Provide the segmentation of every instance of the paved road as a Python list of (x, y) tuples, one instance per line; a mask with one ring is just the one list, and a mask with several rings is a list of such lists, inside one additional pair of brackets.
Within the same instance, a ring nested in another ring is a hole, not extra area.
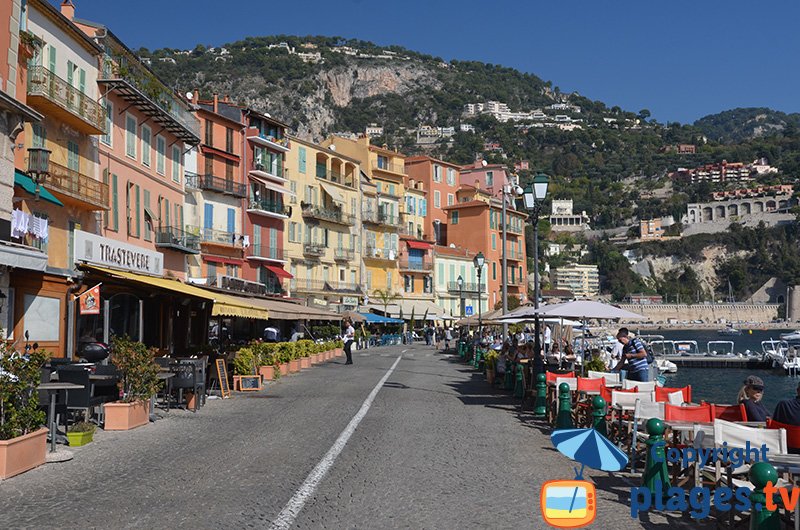
[[(482, 377), (448, 355), (438, 354), (423, 346), (378, 348), (355, 353), (353, 367), (338, 360), (280, 380), (262, 393), (211, 401), (196, 414), (175, 410), (159, 421), (131, 432), (99, 432), (91, 445), (76, 449), (72, 462), (46, 465), (0, 484), (0, 519), (4, 528), (269, 528), (357, 414), (373, 389), (401, 356), (389, 378), (377, 391), (368, 411), (315, 489), (311, 490), (296, 516), (287, 518), (290, 528), (542, 528), (538, 492), (544, 480), (573, 477), (573, 464), (550, 447), (548, 430), (538, 427), (505, 392), (491, 390)], [(636, 521), (629, 517), (628, 496), (631, 483), (604, 473), (591, 473), (599, 487), (598, 524), (611, 528), (698, 527), (676, 518), (654, 517)]]

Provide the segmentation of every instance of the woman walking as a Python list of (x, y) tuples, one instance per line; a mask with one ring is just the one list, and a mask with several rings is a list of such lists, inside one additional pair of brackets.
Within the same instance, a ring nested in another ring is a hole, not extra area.
[(352, 359), (352, 353), (351, 349), (355, 336), (355, 331), (352, 325), (352, 321), (348, 318), (344, 318), (343, 324), (345, 329), (343, 337), (344, 343), (344, 348), (346, 356), (346, 364), (348, 365), (353, 364)]

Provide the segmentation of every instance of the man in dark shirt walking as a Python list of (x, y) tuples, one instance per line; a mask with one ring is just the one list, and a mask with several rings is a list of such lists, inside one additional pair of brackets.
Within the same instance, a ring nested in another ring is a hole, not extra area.
[(797, 391), (797, 395), (793, 398), (782, 400), (776, 406), (772, 419), (783, 424), (800, 426), (800, 384), (798, 384)]

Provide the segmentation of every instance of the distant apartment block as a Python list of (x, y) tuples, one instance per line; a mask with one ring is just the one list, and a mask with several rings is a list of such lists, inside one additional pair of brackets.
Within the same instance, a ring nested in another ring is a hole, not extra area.
[(666, 153), (689, 154), (696, 154), (696, 146), (692, 144), (678, 144), (676, 145), (666, 145), (658, 150), (662, 153)]
[(752, 180), (755, 176), (772, 173), (777, 173), (778, 169), (770, 166), (767, 160), (762, 158), (747, 164), (740, 162), (728, 162), (724, 159), (721, 163), (709, 164), (692, 169), (680, 168), (676, 171), (670, 174), (671, 178), (691, 183), (702, 182), (722, 183), (731, 181), (748, 182)]
[(553, 271), (555, 289), (566, 289), (572, 291), (576, 297), (589, 298), (596, 296), (599, 292), (599, 280), (598, 267), (595, 265), (575, 265), (568, 267), (562, 267)]
[(552, 200), (552, 211), (550, 218), (551, 230), (556, 231), (560, 231), (573, 232), (587, 230), (589, 229), (589, 218), (584, 210), (579, 214), (573, 213), (573, 203), (572, 199)]
[(648, 220), (640, 220), (640, 238), (643, 240), (648, 240), (661, 239), (663, 234), (662, 221), (660, 217)]
[(366, 128), (365, 133), (368, 137), (373, 138), (382, 136), (384, 133), (384, 128), (374, 123), (370, 123)]
[[(758, 190), (759, 188), (751, 190), (735, 190), (714, 195), (721, 198), (714, 201), (702, 203), (691, 203), (687, 205), (687, 213), (681, 221), (685, 224), (708, 223), (718, 222), (745, 221), (751, 218), (759, 217), (763, 218), (771, 214), (786, 214), (791, 207), (795, 205), (797, 201), (792, 198), (792, 186), (782, 185), (762, 188), (763, 191), (774, 187), (772, 192), (754, 193), (736, 193)], [(728, 197), (724, 194), (734, 194)]]

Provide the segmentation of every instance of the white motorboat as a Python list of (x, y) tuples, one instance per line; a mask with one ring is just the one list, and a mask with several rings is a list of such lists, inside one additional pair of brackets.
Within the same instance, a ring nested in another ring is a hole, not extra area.
[(735, 328), (732, 324), (728, 324), (726, 327), (718, 330), (717, 331), (718, 334), (724, 336), (738, 336), (742, 334), (742, 330)]
[(788, 351), (788, 343), (782, 340), (775, 340), (771, 339), (766, 341), (761, 341), (763, 359), (766, 361), (772, 361), (773, 367), (782, 367), (786, 359)]
[(677, 373), (677, 365), (669, 360), (662, 358), (657, 358), (655, 363), (658, 369), (659, 373)]
[(800, 330), (796, 330), (789, 332), (780, 334), (779, 337), (781, 340), (788, 341), (800, 341)]
[(734, 349), (734, 341), (709, 341), (707, 344), (707, 351), (706, 355), (712, 357), (731, 357), (735, 356)]
[(689, 340), (680, 340), (678, 341), (673, 341), (676, 353), (682, 356), (705, 356), (706, 353), (700, 352), (697, 341)]
[(792, 376), (800, 376), (800, 357), (792, 357), (786, 359), (783, 364), (783, 368), (787, 375)]

